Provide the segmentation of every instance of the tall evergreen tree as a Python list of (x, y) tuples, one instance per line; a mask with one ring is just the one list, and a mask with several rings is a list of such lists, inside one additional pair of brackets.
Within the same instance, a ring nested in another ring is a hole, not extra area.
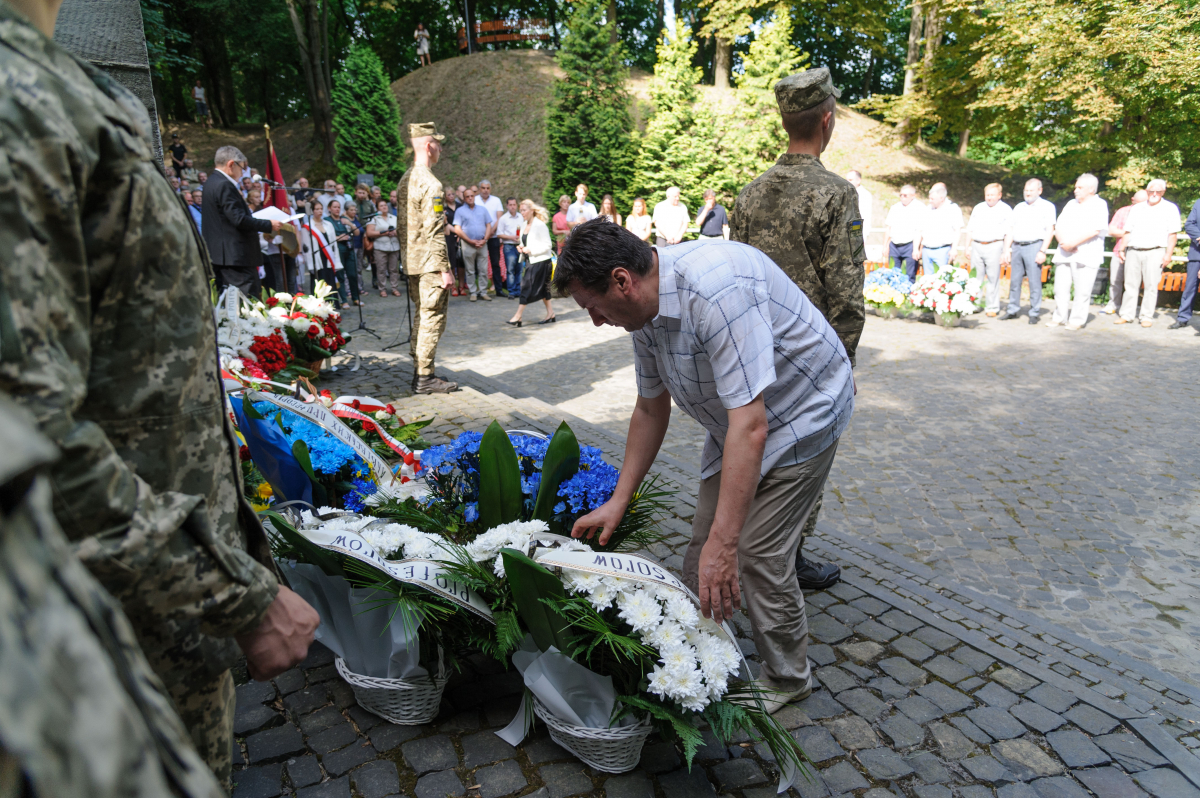
[(565, 74), (555, 85), (547, 119), (547, 138), (550, 178), (545, 194), (547, 207), (555, 208), (560, 194), (573, 195), (577, 183), (587, 183), (593, 194), (612, 193), (622, 207), (627, 202), (633, 149), (633, 123), (629, 111), (629, 99), (624, 88), (627, 70), (624, 64), (624, 48), (620, 43), (612, 44), (605, 24), (607, 0), (578, 0), (567, 24), (569, 32), (558, 55), (558, 62)]
[(716, 116), (707, 102), (698, 102), (697, 83), (701, 80), (702, 70), (691, 65), (698, 48), (687, 25), (678, 22), (675, 35), (669, 38), (664, 30), (658, 45), (655, 73), (650, 83), (650, 92), (655, 111), (648, 124), (639, 149), (635, 167), (634, 192), (645, 196), (651, 206), (664, 197), (667, 188), (677, 185), (690, 210), (700, 206), (704, 189), (709, 186), (719, 164), (716, 148)]
[(787, 134), (783, 131), (773, 88), (778, 81), (805, 68), (809, 58), (792, 44), (793, 30), (792, 20), (787, 5), (781, 4), (774, 9), (773, 16), (753, 42), (743, 60), (743, 72), (736, 89), (736, 105), (732, 113), (723, 115), (721, 129), (722, 176), (728, 193), (736, 194), (747, 183), (770, 167), (787, 148)]
[(348, 187), (353, 186), (360, 171), (374, 174), (376, 184), (390, 192), (405, 170), (405, 147), (400, 135), (400, 111), (386, 79), (382, 64), (378, 57), (367, 45), (359, 43), (352, 46), (342, 69), (335, 75), (332, 104), (337, 141), (338, 169), (342, 182)]

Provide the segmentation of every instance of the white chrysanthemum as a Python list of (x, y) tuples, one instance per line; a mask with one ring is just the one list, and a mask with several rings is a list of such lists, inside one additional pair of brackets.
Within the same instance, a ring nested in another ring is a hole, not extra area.
[(695, 629), (699, 623), (700, 616), (693, 602), (677, 590), (671, 590), (666, 597), (666, 616), (685, 629)]
[(393, 485), (379, 484), (376, 492), (365, 498), (365, 503), (369, 506), (377, 506), (385, 503), (393, 498), (401, 502), (409, 498), (421, 499), (429, 493), (429, 488), (424, 480), (411, 480), (402, 484), (398, 481)]
[(294, 298), (292, 294), (284, 292), (275, 292), (274, 297), (281, 303), (291, 303)]
[(313, 322), (306, 318), (297, 318), (291, 320), (289, 323), (294, 330), (306, 333)]
[[(707, 689), (704, 684), (701, 672), (694, 667), (689, 670), (683, 669), (671, 672), (671, 682), (668, 689), (671, 697), (684, 703), (685, 708), (693, 708), (686, 703), (688, 699), (707, 699)], [(701, 709), (706, 705), (707, 701), (699, 705)]]
[(599, 576), (590, 572), (564, 568), (563, 571), (565, 582), (568, 587), (572, 592), (579, 593), (589, 593), (596, 588), (600, 586), (601, 580)]
[(657, 626), (642, 633), (643, 641), (660, 650), (682, 639), (684, 629), (667, 619)]
[(660, 648), (661, 657), (660, 661), (669, 671), (681, 673), (685, 671), (697, 669), (696, 650), (690, 646), (678, 644)]
[(589, 598), (590, 602), (596, 610), (601, 611), (609, 608), (617, 598), (620, 592), (611, 582), (613, 580), (602, 579), (600, 584), (590, 593)]
[[(533, 535), (547, 532), (549, 528), (545, 521), (536, 520), (525, 522), (513, 522), (495, 527), (483, 533), (465, 547), (472, 560), (480, 562), (497, 558), (500, 549), (508, 547), (521, 551), (527, 551)], [(502, 562), (498, 561), (495, 572), (502, 577), (504, 573)]]
[(629, 593), (623, 593), (618, 600), (619, 614), (636, 632), (641, 632), (658, 626), (662, 618), (661, 607), (656, 599), (643, 589)]

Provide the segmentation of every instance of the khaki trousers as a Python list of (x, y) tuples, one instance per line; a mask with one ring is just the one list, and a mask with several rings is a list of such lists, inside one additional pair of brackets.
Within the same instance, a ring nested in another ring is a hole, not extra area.
[(1144, 250), (1133, 250), (1126, 247), (1125, 254), (1124, 295), (1118, 311), (1121, 318), (1133, 322), (1137, 316), (1139, 292), (1144, 283), (1140, 317), (1143, 320), (1152, 320), (1155, 312), (1159, 285), (1162, 275), (1162, 264), (1165, 248), (1159, 248)]
[[(742, 600), (751, 622), (753, 638), (762, 662), (762, 674), (780, 690), (800, 690), (811, 677), (807, 655), (808, 628), (803, 595), (796, 577), (796, 557), (807, 521), (822, 494), (837, 448), (836, 441), (818, 456), (796, 465), (773, 468), (760, 480), (738, 543), (738, 553)], [(701, 481), (693, 523), (692, 538), (684, 558), (684, 582), (698, 594), (698, 567), (702, 548), (708, 539), (719, 498), (721, 477), (721, 472)]]
[(440, 271), (407, 276), (409, 295), (417, 305), (417, 316), (413, 323), (410, 348), (416, 374), (420, 376), (432, 376), (434, 372), (434, 360), (438, 343), (446, 325), (449, 292), (443, 286)]
[(380, 289), (390, 289), (398, 292), (399, 284), (399, 251), (385, 251), (375, 248), (373, 252), (376, 278)]

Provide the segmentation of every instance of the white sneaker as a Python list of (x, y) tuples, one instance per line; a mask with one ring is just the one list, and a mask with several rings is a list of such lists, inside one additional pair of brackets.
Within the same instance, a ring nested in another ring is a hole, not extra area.
[(485, 301), (491, 301), (491, 297), (485, 292), (481, 292), (483, 293), (480, 293), (479, 298)]
[(1062, 323), (1054, 319), (1049, 320), (1051, 321), (1046, 322), (1044, 326), (1050, 328), (1054, 328), (1062, 325)]
[(469, 301), (473, 302), (477, 301), (477, 297), (478, 298), (476, 294), (471, 294), (469, 297)]
[(1110, 301), (1101, 312), (1105, 314), (1115, 314), (1117, 311), (1115, 304)]
[(1071, 331), (1077, 331), (1081, 329), (1083, 325), (1077, 324), (1068, 324), (1064, 329)]
[[(812, 679), (811, 674), (808, 681), (802, 688), (792, 691), (783, 690), (773, 685), (771, 681), (763, 677), (753, 680), (752, 685), (762, 692), (761, 700), (768, 714), (774, 714), (793, 701), (806, 699), (812, 692)], [(737, 699), (742, 703), (752, 707), (756, 703), (749, 699)]]

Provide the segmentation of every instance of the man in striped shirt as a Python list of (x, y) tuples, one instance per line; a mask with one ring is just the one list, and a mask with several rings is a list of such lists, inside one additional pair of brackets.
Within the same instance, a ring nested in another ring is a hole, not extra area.
[(741, 243), (720, 241), (690, 242), (656, 250), (621, 227), (597, 220), (576, 227), (559, 258), (554, 284), (588, 311), (594, 324), (619, 326), (632, 333), (638, 392), (619, 482), (611, 500), (575, 524), (573, 536), (599, 534), (601, 544), (612, 534), (659, 451), (670, 419), (672, 401), (707, 430), (692, 537), (684, 562), (684, 580), (699, 596), (701, 612), (719, 622), (730, 617), (744, 595), (762, 665), (761, 683), (772, 711), (811, 692), (811, 675), (807, 658), (808, 633), (803, 594), (796, 580), (796, 556), (804, 524), (821, 494), (841, 436), (853, 412), (854, 387), (848, 355), (833, 328), (786, 274), (760, 251)]

